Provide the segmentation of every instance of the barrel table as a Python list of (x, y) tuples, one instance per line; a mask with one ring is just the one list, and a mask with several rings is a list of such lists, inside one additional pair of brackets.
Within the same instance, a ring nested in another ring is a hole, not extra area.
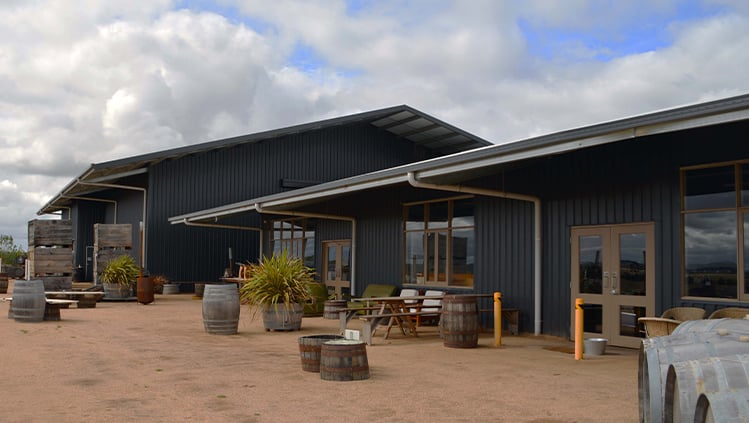
[(364, 380), (370, 377), (369, 369), (366, 350), (366, 344), (362, 341), (342, 339), (327, 341), (321, 345), (320, 368), (320, 376), (322, 380), (337, 381), (343, 381)]

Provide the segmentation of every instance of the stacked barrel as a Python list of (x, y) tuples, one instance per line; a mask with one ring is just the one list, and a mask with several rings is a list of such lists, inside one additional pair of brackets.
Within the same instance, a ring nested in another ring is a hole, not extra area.
[[(724, 414), (734, 414), (733, 419), (749, 413), (749, 319), (711, 319), (688, 321), (680, 324), (671, 335), (644, 339), (640, 350), (638, 377), (640, 422), (675, 422), (734, 421)], [(711, 420), (717, 413), (722, 413), (721, 420)]]

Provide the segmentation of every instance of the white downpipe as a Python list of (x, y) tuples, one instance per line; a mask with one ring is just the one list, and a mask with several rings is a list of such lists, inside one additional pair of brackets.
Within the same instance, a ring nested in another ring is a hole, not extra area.
[(447, 191), (503, 198), (532, 202), (534, 206), (534, 231), (535, 235), (534, 250), (534, 335), (541, 335), (541, 304), (541, 229), (542, 225), (541, 210), (541, 201), (538, 197), (522, 194), (511, 193), (475, 187), (471, 187), (459, 185), (447, 185), (428, 183), (420, 181), (414, 172), (408, 172), (408, 181), (411, 186), (418, 188)]
[(327, 214), (293, 211), (276, 211), (264, 209), (260, 203), (255, 203), (254, 209), (261, 214), (272, 214), (289, 216), (306, 217), (335, 220), (339, 220), (351, 222), (352, 227), (351, 234), (351, 264), (350, 289), (354, 293), (356, 278), (356, 219), (352, 217)]

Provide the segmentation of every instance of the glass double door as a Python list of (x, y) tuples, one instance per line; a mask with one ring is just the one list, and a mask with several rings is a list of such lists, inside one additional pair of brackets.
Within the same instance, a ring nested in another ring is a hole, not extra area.
[(652, 223), (637, 224), (585, 227), (573, 227), (571, 233), (571, 252), (572, 260), (571, 271), (572, 305), (571, 334), (575, 334), (575, 300), (580, 297), (584, 303), (584, 327), (585, 337), (606, 337), (611, 345), (636, 348), (644, 336), (643, 330), (638, 323), (638, 318), (653, 314), (655, 305), (654, 228)]
[(328, 289), (329, 293), (334, 293), (337, 300), (343, 299), (344, 291), (350, 291), (351, 269), (351, 240), (337, 240), (335, 241), (323, 241), (323, 248), (324, 253), (323, 262), (323, 282)]

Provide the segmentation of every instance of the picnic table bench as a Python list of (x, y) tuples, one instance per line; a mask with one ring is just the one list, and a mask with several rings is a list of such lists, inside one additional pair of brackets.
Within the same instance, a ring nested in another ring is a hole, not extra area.
[(367, 345), (372, 345), (372, 340), (375, 332), (378, 326), (388, 321), (388, 325), (384, 339), (387, 339), (394, 322), (397, 323), (404, 336), (408, 335), (417, 336), (416, 328), (413, 324), (409, 324), (409, 334), (406, 334), (406, 329), (402, 324), (402, 319), (424, 315), (434, 315), (435, 311), (423, 311), (419, 312), (407, 312), (389, 313), (375, 314), (359, 315), (358, 317), (362, 322), (362, 335), (363, 339)]
[(104, 292), (98, 291), (48, 291), (44, 294), (50, 299), (66, 299), (71, 300), (75, 299), (77, 303), (77, 308), (95, 308), (97, 302), (104, 296)]
[[(43, 320), (48, 321), (61, 321), (60, 308), (65, 307), (78, 302), (77, 300), (57, 299), (51, 299), (47, 298), (46, 300)], [(7, 298), (3, 298), (3, 301), (8, 301), (10, 304), (8, 314), (8, 318), (14, 318), (12, 304), (13, 297), (9, 297)]]

